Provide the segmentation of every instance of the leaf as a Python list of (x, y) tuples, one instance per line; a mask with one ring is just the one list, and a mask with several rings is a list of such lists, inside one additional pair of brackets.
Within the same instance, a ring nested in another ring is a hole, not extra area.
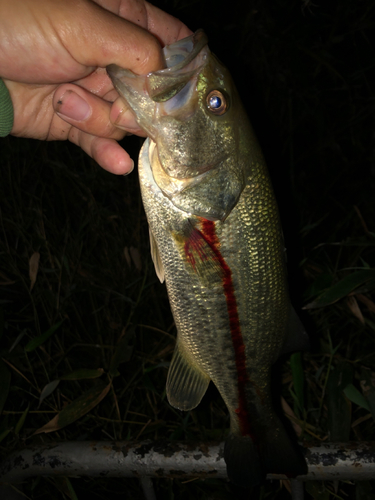
[(1, 306), (0, 308), (0, 339), (1, 339), (4, 329), (4, 310)]
[(47, 424), (35, 431), (33, 435), (52, 432), (60, 429), (76, 421), (100, 403), (101, 400), (106, 396), (110, 389), (111, 384), (106, 385), (102, 382), (99, 383), (86, 392), (81, 396), (68, 405), (57, 415), (49, 422)]
[(9, 354), (15, 348), (25, 335), (27, 333), (27, 329), (24, 329), (16, 338), (9, 349)]
[(4, 431), (0, 433), (0, 443), (2, 442), (11, 431), (10, 429), (5, 429)]
[(109, 371), (109, 373), (113, 378), (117, 373), (117, 371), (120, 364), (124, 362), (128, 362), (130, 360), (133, 349), (133, 346), (128, 346), (133, 337), (135, 333), (135, 328), (133, 327), (124, 332), (123, 338), (120, 341), (116, 348), (116, 350), (111, 360)]
[(129, 267), (131, 267), (131, 258), (130, 256), (128, 247), (125, 247), (124, 249), (124, 253), (125, 259)]
[(34, 252), (29, 261), (29, 271), (30, 283), (30, 291), (32, 290), (35, 284), (38, 272), (39, 267), (40, 253), (38, 252)]
[(357, 405), (367, 410), (367, 411), (371, 411), (368, 403), (366, 399), (358, 390), (353, 384), (348, 384), (344, 390), (345, 395), (349, 398), (348, 399)]
[(355, 317), (363, 324), (365, 324), (365, 321), (356, 299), (354, 296), (349, 296), (346, 298), (346, 302), (349, 308)]
[(314, 301), (306, 305), (303, 309), (310, 309), (322, 307), (332, 304), (354, 291), (357, 287), (374, 278), (375, 276), (375, 269), (368, 269), (355, 272), (350, 274), (328, 289)]
[(370, 481), (358, 481), (357, 483), (356, 481), (355, 496), (355, 500), (374, 500), (375, 496), (373, 492), (373, 490), (372, 485)]
[(43, 389), (40, 395), (38, 407), (39, 408), (43, 400), (49, 396), (57, 387), (59, 385), (60, 379), (57, 379), (47, 384)]
[(27, 352), (31, 352), (41, 345), (60, 327), (64, 320), (62, 320), (54, 325), (48, 330), (41, 335), (29, 341), (25, 348), (26, 353)]
[(146, 374), (144, 372), (142, 382), (143, 383), (143, 387), (157, 394), (158, 394), (158, 392), (153, 383), (151, 378)]
[(72, 372), (66, 375), (47, 384), (42, 391), (40, 396), (38, 408), (39, 408), (43, 400), (51, 394), (56, 388), (59, 384), (61, 380), (71, 381), (76, 380), (88, 379), (92, 379), (100, 377), (105, 371), (101, 368), (95, 370), (85, 369), (80, 369)]
[(169, 368), (170, 364), (170, 361), (165, 361), (167, 362), (161, 362), (156, 365), (153, 365), (149, 367), (145, 368), (144, 367), (143, 373), (146, 374), (151, 372), (157, 369), (162, 368)]
[(305, 293), (306, 299), (312, 298), (317, 296), (323, 293), (332, 285), (333, 277), (331, 273), (325, 272), (321, 272), (309, 286)]
[(130, 253), (131, 257), (136, 269), (139, 271), (143, 270), (142, 269), (142, 263), (140, 254), (139, 250), (131, 246), (129, 250), (130, 250)]
[(294, 390), (297, 398), (299, 409), (303, 412), (304, 404), (304, 374), (302, 362), (302, 356), (300, 352), (291, 355), (290, 359), (293, 381)]
[(345, 442), (349, 440), (351, 425), (351, 404), (348, 400), (343, 391), (345, 387), (352, 383), (353, 375), (353, 371), (351, 367), (348, 363), (340, 362), (330, 374), (327, 383), (327, 390), (328, 422), (328, 429), (331, 442)]
[(74, 500), (78, 500), (78, 498), (69, 479), (66, 477), (53, 476), (55, 477), (51, 477), (51, 482), (53, 482), (55, 487), (60, 493), (62, 497), (62, 498), (67, 499)]
[(0, 271), (0, 285), (10, 285), (16, 283), (16, 281), (14, 280), (10, 280), (4, 273)]
[(103, 375), (104, 371), (101, 367), (97, 369), (79, 369), (61, 377), (60, 380), (74, 380), (93, 379), (98, 378)]
[(375, 421), (375, 373), (370, 370), (371, 369), (362, 368), (361, 373), (361, 379), (360, 383), (363, 393), (364, 397), (365, 397), (370, 409), (373, 418)]
[(14, 431), (16, 435), (18, 435), (23, 426), (27, 415), (29, 410), (29, 406), (28, 406), (23, 413), (17, 423)]
[(366, 296), (362, 294), (356, 294), (356, 298), (361, 302), (368, 308), (370, 312), (375, 313), (375, 303), (370, 299)]
[(325, 482), (315, 481), (307, 481), (306, 484), (306, 490), (309, 494), (315, 500), (330, 500), (331, 497), (330, 492), (325, 486)]
[(141, 256), (139, 250), (132, 246), (130, 248), (126, 247), (124, 249), (124, 253), (125, 259), (127, 263), (130, 268), (132, 267), (132, 262), (137, 270), (140, 271), (142, 270), (142, 263)]
[(67, 486), (68, 493), (71, 499), (72, 500), (78, 500), (78, 498), (72, 485), (69, 479), (70, 478), (65, 477), (64, 479), (66, 483), (66, 488)]
[(281, 403), (282, 409), (284, 413), (289, 419), (297, 436), (300, 438), (303, 432), (301, 427), (298, 422), (299, 420), (291, 408), (282, 396), (281, 397)]
[(0, 382), (1, 380), (0, 387), (0, 414), (1, 414), (8, 396), (10, 387), (11, 377), (10, 371), (7, 368), (3, 360), (1, 358), (0, 361)]

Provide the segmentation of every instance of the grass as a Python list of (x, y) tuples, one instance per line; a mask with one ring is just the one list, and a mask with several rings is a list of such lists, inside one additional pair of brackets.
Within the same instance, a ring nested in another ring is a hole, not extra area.
[[(155, 439), (222, 440), (228, 426), (226, 408), (213, 387), (198, 408), (187, 415), (170, 408), (165, 396), (165, 379), (174, 346), (175, 330), (164, 286), (158, 282), (149, 255), (148, 230), (140, 198), (137, 176), (115, 177), (103, 171), (75, 147), (57, 143), (46, 144), (11, 138), (1, 140), (0, 225), (0, 332), (1, 336), (0, 451), (2, 456), (27, 445), (84, 439)], [(234, 2), (230, 8), (222, 3), (196, 2), (193, 10), (187, 1), (165, 1), (158, 4), (184, 20), (192, 29), (205, 28), (212, 48), (230, 69), (264, 150), (278, 200), (287, 243), (291, 296), (311, 336), (312, 352), (294, 356), (282, 365), (282, 394), (294, 411), (306, 445), (320, 441), (375, 440), (375, 394), (371, 376), (375, 373), (374, 228), (374, 75), (373, 48), (374, 7), (371, 1), (315, 2)], [(23, 485), (28, 498), (143, 498), (138, 480), (124, 480), (34, 478)], [(188, 482), (160, 480), (154, 482), (158, 498), (227, 499), (236, 495), (225, 482), (214, 480)], [(308, 483), (307, 490), (313, 499), (375, 499), (374, 483)], [(80, 404), (72, 408), (81, 416), (65, 427), (57, 421), (53, 433), (32, 435), (70, 405), (92, 393), (95, 405), (85, 415)], [(288, 499), (286, 488), (274, 481), (253, 492), (253, 499)], [(135, 137), (123, 143), (136, 158), (141, 141)]]

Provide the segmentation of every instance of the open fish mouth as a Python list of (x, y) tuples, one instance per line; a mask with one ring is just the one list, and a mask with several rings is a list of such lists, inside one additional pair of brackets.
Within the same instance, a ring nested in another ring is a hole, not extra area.
[[(140, 82), (150, 98), (155, 102), (164, 102), (169, 100), (182, 90), (186, 84), (196, 72), (199, 72), (207, 57), (207, 51), (198, 56), (204, 47), (206, 47), (208, 42), (207, 37), (203, 30), (198, 30), (194, 35), (164, 47), (163, 50), (166, 66), (164, 69), (144, 75), (136, 75), (129, 70), (121, 68), (114, 64), (108, 66), (107, 71), (115, 87), (121, 95), (123, 95), (124, 83), (136, 87), (140, 90)], [(131, 80), (126, 82), (126, 77)]]

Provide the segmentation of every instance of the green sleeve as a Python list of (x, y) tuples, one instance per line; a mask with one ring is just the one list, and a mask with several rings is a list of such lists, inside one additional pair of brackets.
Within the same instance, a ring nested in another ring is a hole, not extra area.
[(13, 111), (13, 107), (11, 99), (7, 88), (0, 77), (0, 137), (5, 137), (11, 132), (13, 125), (14, 116)]

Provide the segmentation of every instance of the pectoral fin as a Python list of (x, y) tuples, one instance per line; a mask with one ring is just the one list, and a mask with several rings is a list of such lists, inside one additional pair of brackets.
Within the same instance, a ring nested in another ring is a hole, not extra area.
[(193, 362), (189, 358), (185, 353), (182, 345), (178, 343), (175, 349), (167, 377), (166, 390), (169, 403), (174, 407), (186, 411), (195, 408), (200, 402), (206, 391), (210, 381), (209, 377)]
[(149, 228), (150, 246), (151, 256), (155, 267), (155, 271), (161, 283), (163, 283), (165, 278), (164, 268), (161, 260), (160, 255), (157, 244), (150, 227)]
[(204, 286), (212, 286), (216, 284), (222, 285), (225, 272), (218, 257), (218, 249), (211, 244), (200, 230), (196, 228), (189, 219), (183, 231), (173, 235), (181, 257), (186, 264), (190, 272), (198, 275)]

